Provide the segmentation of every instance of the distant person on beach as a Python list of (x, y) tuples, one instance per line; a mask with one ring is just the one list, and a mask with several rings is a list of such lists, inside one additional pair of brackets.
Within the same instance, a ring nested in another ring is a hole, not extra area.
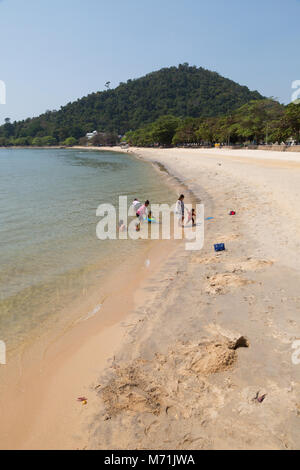
[(175, 211), (175, 213), (178, 219), (179, 223), (183, 226), (184, 222), (185, 209), (184, 200), (184, 196), (182, 193), (179, 198), (176, 204)]
[(125, 232), (126, 230), (126, 225), (125, 225), (123, 220), (120, 220), (119, 223), (119, 232)]
[(147, 218), (148, 214), (148, 208), (150, 204), (149, 200), (148, 200), (146, 201), (145, 201), (144, 205), (143, 205), (137, 210), (136, 215), (139, 219), (141, 221), (145, 219), (143, 218)]

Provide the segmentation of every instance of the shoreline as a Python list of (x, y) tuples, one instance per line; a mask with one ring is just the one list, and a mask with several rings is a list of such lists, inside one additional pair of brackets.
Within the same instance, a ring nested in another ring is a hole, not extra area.
[[(58, 448), (106, 449), (300, 449), (299, 415), (300, 367), (292, 363), (292, 342), (300, 338), (298, 314), (300, 306), (297, 290), (300, 280), (300, 266), (295, 254), (294, 238), (300, 233), (300, 215), (291, 203), (296, 200), (300, 177), (300, 159), (282, 159), (273, 154), (266, 159), (264, 153), (233, 155), (226, 153), (176, 149), (129, 149), (129, 152), (154, 164), (158, 162), (205, 203), (206, 215), (215, 218), (206, 224), (205, 248), (197, 254), (176, 249), (158, 263), (140, 290), (134, 294), (135, 308), (129, 308), (130, 314), (113, 326), (115, 338), (123, 343), (109, 355), (111, 361), (103, 361), (95, 352), (101, 340), (105, 347), (105, 334), (93, 337), (82, 356), (80, 349), (72, 352), (59, 371), (53, 371), (53, 382), (41, 405), (44, 413), (50, 403), (53, 416), (41, 413), (30, 432), (32, 437), (22, 442), (21, 448), (46, 448), (54, 448)], [(64, 424), (67, 412), (56, 388), (58, 383), (65, 384), (67, 397), (71, 392), (62, 376), (75, 377), (79, 363), (77, 382), (90, 399), (86, 408), (72, 401), (71, 420), (64, 429), (73, 430), (68, 436), (55, 434), (62, 415)], [(229, 368), (219, 355), (201, 353), (201, 345), (225, 346), (228, 338), (240, 336), (246, 337), (250, 347), (238, 349)], [(216, 256), (212, 249), (215, 242), (225, 242), (227, 251)], [(82, 376), (86, 361), (92, 361), (93, 372)], [(257, 393), (267, 396), (262, 404), (254, 400)], [(49, 430), (42, 438), (37, 434), (50, 423)], [(234, 208), (238, 215), (232, 219), (227, 213)], [(91, 149), (123, 152), (119, 148)], [(160, 408), (151, 409), (151, 402)]]
[[(123, 277), (111, 279), (111, 289), (118, 289), (118, 297), (111, 296), (105, 300), (99, 313), (87, 319), (75, 323), (67, 331), (54, 333), (53, 340), (46, 332), (46, 350), (43, 342), (38, 341), (19, 360), (20, 374), (17, 381), (13, 378), (16, 388), (7, 395), (2, 393), (1, 413), (2, 419), (0, 447), (4, 449), (50, 449), (75, 449), (85, 445), (83, 417), (93, 409), (93, 399), (90, 387), (92, 382), (96, 387), (98, 373), (104, 370), (111, 363), (119, 348), (126, 339), (124, 335), (124, 325), (130, 323), (133, 313), (143, 300), (142, 293), (149, 277), (159, 268), (160, 264), (173, 250), (164, 246), (164, 256), (161, 260), (161, 247), (155, 246), (147, 250), (146, 258), (151, 257), (151, 267), (146, 269), (144, 257), (140, 257), (134, 272), (127, 271), (126, 284), (122, 279)], [(76, 401), (78, 397), (84, 395), (89, 397), (88, 407), (84, 407)], [(11, 368), (13, 373), (16, 369), (17, 365)]]
[[(6, 383), (1, 389), (2, 401), (0, 405), (1, 416), (0, 435), (0, 449), (57, 449), (76, 448), (82, 445), (85, 440), (72, 435), (73, 426), (80, 428), (82, 416), (85, 410), (76, 401), (76, 397), (81, 396), (84, 392), (89, 395), (88, 387), (92, 381), (96, 382), (98, 371), (107, 367), (107, 361), (111, 361), (120, 345), (124, 340), (124, 325), (143, 300), (141, 295), (148, 280), (170, 254), (178, 249), (178, 243), (162, 241), (155, 245), (150, 241), (140, 252), (134, 266), (115, 270), (106, 283), (106, 290), (111, 294), (101, 304), (101, 309), (83, 317), (82, 312), (91, 312), (94, 306), (99, 304), (99, 297), (95, 291), (76, 306), (74, 311), (63, 312), (69, 319), (69, 325), (66, 329), (63, 322), (49, 332), (45, 332), (32, 342), (28, 343), (25, 350), (11, 359), (9, 369), (3, 369), (2, 381)], [(60, 426), (59, 433), (56, 427), (61, 415), (65, 426)], [(161, 174), (162, 182), (169, 186), (169, 179)], [(147, 259), (151, 259), (151, 265), (144, 266)], [(113, 291), (118, 291), (118, 296), (112, 296)], [(93, 406), (89, 400), (89, 410)], [(174, 190), (174, 181), (170, 184)], [(127, 280), (124, 284), (124, 274)]]
[[(205, 152), (206, 151), (219, 151), (217, 152), (228, 151), (233, 153), (249, 151), (254, 152), (259, 152), (296, 153), (300, 154), (300, 145), (291, 146), (273, 145), (256, 145), (258, 146), (242, 147), (226, 146), (218, 148), (210, 147), (193, 147), (172, 147), (173, 150), (189, 150)], [(93, 150), (120, 151), (121, 153), (125, 151), (121, 146), (105, 147), (106, 146), (101, 147), (91, 146), (90, 147), (77, 145), (70, 147), (59, 145), (55, 146), (12, 146), (6, 147), (0, 146), (0, 149), (49, 149), (76, 149)], [(129, 150), (135, 147), (128, 147)], [(149, 149), (145, 147), (144, 150)], [(156, 148), (155, 148), (155, 150), (161, 150)]]

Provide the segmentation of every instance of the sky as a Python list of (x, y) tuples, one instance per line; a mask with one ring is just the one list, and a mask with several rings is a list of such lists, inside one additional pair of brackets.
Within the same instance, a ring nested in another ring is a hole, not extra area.
[(272, 96), (285, 104), (291, 101), (293, 81), (300, 80), (300, 30), (299, 26), (300, 0), (119, 0), (0, 0), (0, 86), (0, 103), (4, 81), (6, 88), (6, 104), (0, 104), (0, 124), (8, 117), (17, 120), (38, 115), (47, 110), (53, 110), (92, 92), (104, 90), (107, 80), (114, 87), (130, 78), (137, 78), (155, 70), (185, 62), (212, 70), (268, 97)]

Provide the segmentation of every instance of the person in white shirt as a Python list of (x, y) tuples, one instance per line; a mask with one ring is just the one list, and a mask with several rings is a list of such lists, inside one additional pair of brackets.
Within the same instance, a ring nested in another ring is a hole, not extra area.
[(178, 200), (176, 204), (175, 211), (176, 216), (177, 216), (179, 223), (181, 223), (182, 227), (184, 224), (185, 208), (184, 201), (184, 195), (181, 195)]
[(134, 199), (133, 203), (132, 204), (133, 207), (135, 212), (136, 213), (138, 209), (142, 206), (142, 204), (138, 199)]

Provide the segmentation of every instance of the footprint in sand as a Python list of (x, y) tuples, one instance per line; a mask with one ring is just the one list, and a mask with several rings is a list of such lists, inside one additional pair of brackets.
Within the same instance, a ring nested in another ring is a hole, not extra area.
[(223, 256), (219, 255), (215, 255), (217, 256), (199, 257), (195, 257), (192, 261), (193, 263), (206, 265), (215, 263), (219, 263), (223, 258)]
[[(235, 233), (237, 234), (233, 233), (228, 235), (217, 234), (216, 236), (219, 241), (221, 243), (225, 242), (232, 241), (239, 239), (241, 236), (242, 235)], [(218, 242), (218, 241), (216, 242), (217, 244)]]

